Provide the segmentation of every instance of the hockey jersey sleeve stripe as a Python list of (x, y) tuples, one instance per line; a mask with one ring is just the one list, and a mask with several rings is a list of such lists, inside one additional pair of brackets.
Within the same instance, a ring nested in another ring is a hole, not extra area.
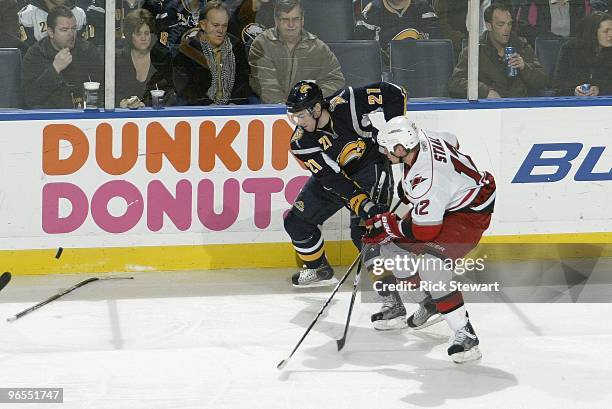
[(297, 149), (292, 149), (292, 153), (296, 155), (301, 155), (314, 153), (322, 151), (323, 150), (319, 147), (313, 147), (315, 148)]
[(458, 204), (454, 206), (447, 209), (449, 211), (455, 211), (468, 205), (473, 199), (477, 194), (479, 190), (479, 188), (472, 188), (461, 200)]
[(350, 107), (352, 123), (354, 129), (357, 134), (362, 137), (367, 138), (372, 138), (372, 132), (366, 132), (361, 129), (357, 118), (355, 97), (353, 88), (348, 86), (350, 97)]
[(494, 191), (490, 196), (483, 204), (473, 207), (471, 207), (471, 209), (477, 211), (485, 209), (488, 206), (494, 201), (496, 196), (496, 192)]
[(328, 166), (337, 173), (341, 173), (341, 169), (337, 162), (336, 162), (329, 157), (326, 153), (322, 153), (321, 155), (323, 158), (323, 159)]

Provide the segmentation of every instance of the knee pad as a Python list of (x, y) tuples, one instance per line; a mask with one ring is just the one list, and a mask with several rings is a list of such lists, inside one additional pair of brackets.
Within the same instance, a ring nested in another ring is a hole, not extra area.
[(296, 215), (293, 209), (288, 212), (288, 213), (284, 220), (284, 228), (287, 233), (293, 241), (300, 241), (308, 238), (312, 236), (314, 231), (318, 230), (317, 226), (307, 222), (302, 218)]

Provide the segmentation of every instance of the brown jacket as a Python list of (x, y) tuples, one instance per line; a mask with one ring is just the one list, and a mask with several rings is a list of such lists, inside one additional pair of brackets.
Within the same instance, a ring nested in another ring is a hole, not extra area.
[(344, 87), (345, 81), (338, 61), (327, 45), (311, 33), (303, 31), (301, 40), (291, 51), (278, 36), (275, 28), (270, 28), (265, 31), (254, 40), (249, 53), (249, 64), (251, 68), (250, 84), (255, 93), (260, 96), (262, 103), (284, 103), (293, 85), (300, 80), (314, 80), (321, 88), (325, 97)]

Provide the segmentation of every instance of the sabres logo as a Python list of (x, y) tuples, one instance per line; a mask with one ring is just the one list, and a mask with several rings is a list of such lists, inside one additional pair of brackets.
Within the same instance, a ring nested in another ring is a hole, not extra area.
[(358, 140), (349, 143), (344, 146), (338, 157), (338, 162), (341, 167), (343, 167), (353, 160), (361, 158), (365, 152), (366, 148), (366, 143), (362, 140)]
[(425, 178), (421, 177), (423, 176), (417, 175), (411, 180), (410, 179), (410, 184), (413, 190), (417, 185), (429, 179)]
[(305, 93), (312, 88), (309, 84), (304, 84), (300, 87), (299, 91), (301, 94)]
[(340, 95), (337, 96), (333, 97), (329, 102), (329, 110), (333, 112), (335, 109), (337, 105), (345, 104), (349, 102)]
[(303, 128), (299, 127), (297, 127), (294, 132), (291, 139), (291, 142), (297, 141), (303, 137), (304, 132)]

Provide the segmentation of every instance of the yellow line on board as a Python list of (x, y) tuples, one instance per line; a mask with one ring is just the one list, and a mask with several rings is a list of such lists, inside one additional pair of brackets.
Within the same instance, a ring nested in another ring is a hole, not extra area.
[[(121, 272), (197, 270), (236, 268), (265, 268), (294, 267), (298, 265), (292, 246), (288, 243), (251, 243), (197, 246), (160, 246), (138, 247), (86, 248), (64, 248), (60, 259), (54, 258), (58, 249), (10, 250), (0, 250), (0, 267), (17, 275), (38, 274)], [(471, 256), (476, 257), (486, 253), (490, 259), (499, 260), (548, 259), (587, 257), (612, 257), (612, 233), (581, 233), (571, 234), (505, 236), (492, 236), (483, 238), (481, 245), (472, 252)], [(358, 254), (351, 241), (328, 241), (325, 246), (327, 257), (333, 265), (349, 265)]]

